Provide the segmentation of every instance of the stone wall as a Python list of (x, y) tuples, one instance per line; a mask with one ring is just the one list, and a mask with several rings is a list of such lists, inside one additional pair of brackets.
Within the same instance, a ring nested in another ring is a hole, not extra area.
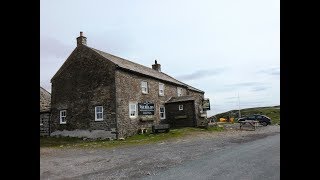
[[(52, 122), (51, 127), (51, 132), (66, 130), (70, 131), (79, 129), (80, 130), (100, 130), (111, 131), (116, 129), (116, 117), (115, 94), (115, 65), (108, 61), (92, 50), (83, 46), (78, 46), (72, 53), (61, 68), (59, 73), (51, 80), (52, 84), (51, 103), (51, 118)], [(103, 106), (103, 121), (95, 121), (95, 106)], [(60, 110), (66, 110), (66, 124), (60, 124)]]
[(49, 112), (44, 112), (46, 113), (40, 113), (40, 136), (49, 136), (50, 134), (49, 130), (50, 114)]
[[(155, 79), (144, 75), (117, 67), (115, 64), (107, 60), (99, 54), (83, 45), (79, 45), (72, 53), (51, 81), (52, 85), (51, 100), (51, 123), (50, 128), (51, 132), (60, 131), (89, 130), (102, 130), (119, 134), (119, 138), (133, 135), (137, 133), (140, 128), (147, 128), (152, 126), (153, 124), (166, 123), (166, 120), (160, 120), (160, 106), (165, 104), (170, 98), (177, 96), (177, 85), (160, 80)], [(143, 103), (147, 101), (155, 104), (155, 109), (154, 115), (145, 116), (140, 115), (135, 118), (129, 118), (129, 103)], [(193, 95), (196, 97), (194, 110), (195, 112), (197, 124), (200, 119), (199, 107), (203, 98), (203, 94), (189, 90), (185, 87), (181, 86), (182, 90), (182, 96), (187, 95)], [(103, 106), (103, 121), (95, 121), (95, 106)], [(141, 81), (148, 81), (149, 91), (146, 95), (141, 92)], [(66, 110), (66, 124), (60, 124), (60, 110)], [(159, 83), (164, 83), (164, 96), (159, 95)]]
[[(140, 128), (150, 127), (154, 124), (165, 123), (167, 120), (160, 120), (160, 105), (162, 105), (172, 97), (177, 97), (177, 86), (166, 82), (141, 75), (136, 74), (122, 70), (117, 70), (115, 75), (116, 91), (117, 121), (119, 137), (124, 137), (133, 135), (137, 133)], [(155, 107), (154, 115), (144, 116), (146, 115), (141, 115), (135, 118), (129, 118), (129, 103), (142, 103), (146, 101), (154, 103)], [(143, 94), (141, 90), (141, 81), (147, 81), (149, 90), (148, 94)], [(164, 84), (164, 96), (159, 96), (159, 82)], [(187, 95), (187, 89), (182, 86), (182, 95)]]
[(112, 140), (117, 138), (116, 137), (115, 129), (111, 130), (112, 131), (100, 130), (82, 130), (76, 129), (78, 130), (67, 131), (69, 130), (58, 131), (54, 131), (56, 132), (51, 133), (51, 136), (56, 136), (73, 137), (83, 138), (94, 139), (108, 139)]

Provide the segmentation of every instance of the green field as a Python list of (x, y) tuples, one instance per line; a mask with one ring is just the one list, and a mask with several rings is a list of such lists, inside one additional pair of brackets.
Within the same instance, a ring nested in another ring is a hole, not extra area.
[[(240, 109), (241, 117), (250, 115), (254, 114), (258, 114), (265, 115), (271, 118), (272, 120), (272, 124), (276, 124), (280, 123), (280, 104), (279, 106), (265, 107), (248, 108), (244, 109)], [(217, 114), (214, 116), (218, 119), (222, 117), (223, 118), (227, 118), (227, 116), (231, 117), (238, 118), (238, 116), (239, 110), (232, 110), (230, 111), (218, 114)]]

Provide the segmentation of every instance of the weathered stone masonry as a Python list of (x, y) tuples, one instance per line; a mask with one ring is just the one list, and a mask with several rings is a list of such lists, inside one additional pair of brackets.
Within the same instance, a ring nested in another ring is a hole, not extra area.
[(51, 127), (49, 127), (50, 123), (49, 125), (50, 117), (50, 112), (40, 112), (40, 136), (49, 136), (50, 134), (49, 128)]
[[(177, 96), (177, 87), (182, 87), (182, 94), (186, 96), (187, 90), (183, 87), (170, 84), (163, 81), (152, 78), (146, 76), (140, 75), (122, 70), (116, 70), (116, 90), (117, 115), (117, 119), (119, 131), (119, 136), (129, 136), (137, 133), (138, 129), (144, 127), (151, 127), (152, 124), (160, 124), (160, 114), (159, 110), (161, 104), (164, 106), (166, 101), (173, 97)], [(140, 103), (145, 102), (146, 100), (155, 104), (155, 111), (153, 116), (149, 116), (147, 117), (143, 116), (139, 116), (136, 118), (129, 118), (129, 102)], [(148, 82), (149, 92), (148, 94), (143, 94), (141, 91), (141, 81), (145, 81)], [(164, 96), (159, 96), (159, 83), (164, 83)]]
[[(164, 120), (160, 120), (160, 106), (165, 106), (170, 99), (177, 96), (177, 87), (182, 88), (182, 96), (190, 96), (194, 97), (191, 106), (190, 102), (186, 102), (188, 112), (193, 112), (192, 118), (195, 126), (202, 125), (206, 120), (200, 116), (207, 113), (202, 111), (201, 106), (204, 96), (204, 92), (181, 82), (161, 72), (161, 65), (156, 63), (152, 65), (153, 69), (132, 62), (86, 46), (86, 39), (82, 34), (77, 39), (77, 46), (58, 71), (51, 80), (52, 85), (51, 102), (51, 132), (55, 132), (65, 130), (86, 130), (93, 131), (102, 130), (107, 133), (117, 134), (117, 138), (130, 136), (136, 134), (140, 128), (146, 128), (150, 127), (154, 124), (167, 123), (171, 121), (167, 116)], [(130, 118), (129, 113), (129, 103), (142, 103), (148, 102), (154, 103), (155, 107), (154, 115), (139, 115), (134, 118)], [(103, 106), (103, 121), (95, 121), (95, 106)], [(66, 124), (60, 124), (60, 110), (66, 110)], [(148, 93), (144, 94), (141, 90), (141, 84), (142, 80), (148, 82)], [(164, 84), (164, 95), (159, 95), (159, 83)]]
[[(97, 54), (90, 52), (90, 49), (79, 45), (66, 61), (65, 68), (55, 77), (51, 80), (52, 84), (52, 106), (51, 104), (52, 114), (51, 118), (52, 120), (52, 131), (65, 129), (68, 130), (82, 129), (95, 130), (115, 130), (116, 124), (115, 89), (114, 77), (115, 65), (107, 61), (106, 61)], [(103, 106), (105, 112), (103, 121), (95, 121), (95, 114), (94, 110), (95, 106)], [(60, 124), (60, 116), (59, 112), (64, 109), (67, 110), (66, 124)]]
[(44, 89), (45, 88), (40, 87), (40, 136), (49, 136), (50, 134), (50, 112), (51, 96), (49, 92)]

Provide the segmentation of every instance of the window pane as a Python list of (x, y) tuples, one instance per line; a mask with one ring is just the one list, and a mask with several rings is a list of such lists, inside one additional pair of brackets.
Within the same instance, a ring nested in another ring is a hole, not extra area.
[(136, 109), (136, 105), (135, 104), (131, 104), (130, 106), (130, 110), (133, 111)]
[(96, 112), (102, 112), (102, 106), (97, 106), (96, 108)]
[(61, 117), (65, 117), (66, 115), (66, 111), (61, 111), (60, 113)]
[(102, 119), (102, 113), (98, 113), (97, 115), (97, 119)]
[(136, 115), (136, 111), (131, 111), (130, 116), (135, 116)]
[(136, 116), (136, 104), (129, 104), (129, 108), (130, 106), (129, 111), (129, 115), (132, 116)]

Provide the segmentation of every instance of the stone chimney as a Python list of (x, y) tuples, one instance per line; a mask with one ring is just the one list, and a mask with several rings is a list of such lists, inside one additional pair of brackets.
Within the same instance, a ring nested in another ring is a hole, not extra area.
[(77, 38), (77, 46), (82, 45), (87, 45), (87, 38), (83, 36), (83, 32), (80, 32), (80, 36), (78, 37)]
[(159, 64), (157, 64), (157, 60), (155, 60), (155, 64), (152, 65), (152, 69), (156, 70), (160, 72), (161, 72), (161, 65)]

